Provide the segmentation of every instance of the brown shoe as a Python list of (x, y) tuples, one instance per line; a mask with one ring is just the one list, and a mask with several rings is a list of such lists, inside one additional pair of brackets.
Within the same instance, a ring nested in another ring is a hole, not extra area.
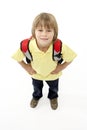
[(33, 109), (34, 108), (37, 106), (39, 100), (37, 100), (34, 98), (33, 97), (30, 103), (30, 105)]
[(58, 106), (58, 102), (57, 98), (53, 98), (55, 99), (50, 99), (50, 104), (52, 109), (55, 110), (56, 110)]

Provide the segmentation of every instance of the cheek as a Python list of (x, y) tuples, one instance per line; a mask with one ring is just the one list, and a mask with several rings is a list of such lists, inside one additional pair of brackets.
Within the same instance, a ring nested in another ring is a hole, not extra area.
[(37, 40), (38, 36), (38, 33), (35, 33), (35, 37)]
[(50, 36), (50, 39), (53, 39), (54, 35), (54, 34), (53, 32)]
[(52, 32), (50, 36), (53, 37), (54, 37), (54, 32)]
[(37, 38), (40, 37), (41, 34), (38, 32), (35, 34)]

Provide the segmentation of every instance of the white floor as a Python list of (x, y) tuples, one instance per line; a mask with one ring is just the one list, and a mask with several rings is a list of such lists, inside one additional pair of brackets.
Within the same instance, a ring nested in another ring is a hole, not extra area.
[[(13, 0), (15, 1), (9, 0), (0, 1), (0, 130), (87, 130), (87, 62), (86, 58), (87, 54), (87, 12), (86, 0), (82, 0), (78, 1), (74, 0), (46, 0), (32, 0), (29, 4), (29, 0)], [(57, 110), (52, 110), (50, 106), (49, 100), (47, 99), (48, 87), (46, 83), (44, 83), (43, 93), (43, 97), (40, 101), (38, 105), (35, 109), (30, 108), (29, 104), (32, 96), (33, 89), (31, 79), (29, 75), (11, 58), (11, 56), (19, 46), (19, 42), (24, 38), (30, 37), (31, 31), (31, 25), (33, 20), (36, 15), (44, 11), (51, 13), (55, 15), (58, 21), (59, 28), (59, 32), (58, 37), (62, 39), (66, 43), (73, 49), (75, 50), (78, 56), (72, 64), (65, 70), (64, 70), (63, 74), (60, 79), (59, 86), (59, 106)]]
[(49, 100), (47, 99), (48, 87), (46, 83), (44, 83), (43, 93), (43, 97), (40, 101), (38, 105), (35, 109), (30, 108), (29, 104), (32, 96), (32, 90), (33, 92), (32, 86), (31, 79), (29, 75), (13, 60), (9, 58), (5, 61), (4, 62), (2, 58), (1, 61), (0, 73), (6, 72), (2, 75), (1, 79), (0, 84), (0, 129), (3, 130), (42, 130), (40, 129), (47, 130), (45, 129), (54, 130), (66, 130), (64, 129), (71, 130), (87, 130), (87, 89), (85, 85), (85, 77), (83, 80), (80, 76), (77, 68), (77, 73), (74, 77), (73, 70), (74, 72), (74, 65), (76, 68), (76, 61), (74, 61), (70, 67), (65, 71), (63, 73), (62, 77), (60, 78), (59, 97), (59, 108), (56, 110), (52, 110), (50, 106)]

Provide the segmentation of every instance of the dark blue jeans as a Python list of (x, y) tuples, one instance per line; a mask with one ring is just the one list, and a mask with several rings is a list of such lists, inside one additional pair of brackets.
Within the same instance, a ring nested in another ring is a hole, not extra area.
[[(49, 87), (48, 98), (51, 99), (59, 97), (58, 96), (58, 91), (59, 79), (55, 79), (57, 80), (46, 81), (46, 83), (47, 83)], [(32, 78), (32, 82), (34, 89), (34, 91), (32, 95), (33, 95), (33, 98), (38, 99), (39, 99), (43, 96), (42, 92), (43, 86), (43, 80), (39, 80), (35, 79)]]

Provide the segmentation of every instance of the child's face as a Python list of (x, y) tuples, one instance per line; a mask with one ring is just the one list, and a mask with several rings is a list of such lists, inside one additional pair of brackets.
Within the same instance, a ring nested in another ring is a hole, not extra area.
[(43, 27), (37, 27), (35, 30), (35, 35), (37, 42), (38, 46), (41, 47), (48, 47), (51, 43), (53, 39), (54, 35), (54, 31), (51, 27), (50, 29)]

